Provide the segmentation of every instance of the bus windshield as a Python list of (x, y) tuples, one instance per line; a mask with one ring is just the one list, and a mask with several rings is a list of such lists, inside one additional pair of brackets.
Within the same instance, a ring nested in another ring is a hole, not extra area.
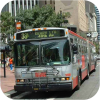
[(24, 43), (16, 43), (15, 46), (15, 50), (16, 62), (16, 66), (28, 66), (39, 65), (39, 51), (38, 53), (39, 49), (39, 43), (37, 42), (26, 42)]
[(69, 64), (71, 59), (70, 55), (70, 51), (69, 42), (67, 39), (58, 39), (60, 40), (56, 39), (58, 40), (50, 40), (34, 42), (34, 41), (29, 42), (17, 43), (15, 45), (15, 54), (16, 58), (15, 63), (16, 61), (16, 66), (29, 66), (44, 65), (50, 65), (48, 66), (55, 65), (60, 65), (64, 64), (68, 65)]
[(41, 51), (42, 59), (42, 65), (56, 65), (69, 64), (70, 62), (70, 54), (69, 41), (66, 39), (62, 39), (60, 40), (53, 40), (49, 41), (51, 40), (47, 41), (43, 41), (41, 44), (42, 52)]

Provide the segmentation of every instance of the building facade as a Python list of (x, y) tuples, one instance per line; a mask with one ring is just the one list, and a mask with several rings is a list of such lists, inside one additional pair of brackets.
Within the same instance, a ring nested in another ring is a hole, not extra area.
[(58, 0), (39, 0), (39, 6), (41, 7), (45, 5), (51, 5), (54, 10), (55, 10), (55, 2)]
[[(26, 10), (31, 9), (36, 5), (39, 5), (39, 0), (14, 0), (12, 1), (7, 3), (3, 8), (1, 12), (7, 12), (11, 13), (11, 16), (16, 16), (18, 10), (21, 8), (24, 10), (28, 9)], [(8, 36), (10, 39), (11, 40), (13, 40), (13, 36), (11, 34)], [(5, 42), (6, 43), (8, 43), (8, 39), (6, 37)], [(16, 20), (15, 21), (16, 23)]]
[(24, 10), (25, 9), (32, 9), (34, 6), (39, 4), (39, 0), (14, 0), (10, 2), (9, 2), (3, 7), (2, 12), (6, 12), (4, 11), (10, 12), (12, 16), (16, 16), (18, 10), (21, 8)]
[(97, 23), (96, 25), (97, 16), (96, 16), (94, 4), (88, 1), (85, 1), (85, 4), (86, 14), (88, 17), (88, 26), (89, 30), (88, 28), (89, 33), (91, 33), (91, 40), (93, 41), (97, 41), (98, 32), (97, 31)]
[(97, 7), (95, 5), (95, 10), (97, 18), (97, 27), (98, 37), (98, 41), (100, 41), (100, 13)]
[(85, 1), (83, 0), (40, 0), (39, 2), (39, 6), (42, 7), (43, 5), (47, 5), (47, 4), (51, 5), (53, 9), (54, 9), (56, 13), (60, 13), (61, 10), (62, 13), (69, 12), (70, 12), (71, 16), (72, 17), (68, 18), (69, 24), (67, 24), (67, 27), (70, 28), (77, 28), (77, 31), (87, 31), (88, 29), (88, 22), (87, 17), (85, 13)]

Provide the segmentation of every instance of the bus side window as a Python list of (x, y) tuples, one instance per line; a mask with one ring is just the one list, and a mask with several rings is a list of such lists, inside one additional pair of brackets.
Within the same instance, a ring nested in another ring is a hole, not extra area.
[(79, 44), (79, 53), (81, 53), (81, 49)]
[(73, 39), (71, 37), (70, 39), (71, 43), (73, 43)]
[[(73, 58), (74, 54), (73, 56), (72, 46), (71, 48), (71, 52), (72, 56), (72, 64), (74, 61), (74, 56)], [(73, 38), (70, 38), (70, 41), (72, 45), (73, 43)]]

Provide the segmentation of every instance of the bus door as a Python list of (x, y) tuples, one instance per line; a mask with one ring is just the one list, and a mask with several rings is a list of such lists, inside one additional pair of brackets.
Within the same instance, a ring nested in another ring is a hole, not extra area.
[(91, 53), (91, 71), (94, 69), (95, 65), (94, 53), (94, 49), (93, 46), (90, 47), (91, 51), (90, 49)]
[(73, 75), (73, 78), (76, 78), (77, 74), (77, 69), (78, 65), (77, 58), (77, 54), (73, 54), (72, 45), (73, 44), (75, 43), (73, 37), (70, 38), (71, 46), (70, 44), (71, 48), (71, 57), (72, 65), (72, 69), (73, 73), (72, 71)]
[(91, 67), (91, 51), (89, 41), (87, 41), (87, 46), (88, 50), (87, 48), (88, 52), (87, 50), (88, 56), (89, 68), (89, 72), (91, 69), (90, 65)]

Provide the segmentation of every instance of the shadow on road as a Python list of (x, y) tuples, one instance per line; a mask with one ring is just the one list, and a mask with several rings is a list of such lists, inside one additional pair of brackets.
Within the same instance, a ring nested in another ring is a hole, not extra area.
[(68, 96), (68, 98), (72, 96), (75, 91), (76, 90), (74, 90), (70, 92), (68, 91), (63, 91), (49, 92), (33, 92), (29, 95), (28, 95), (21, 99), (43, 99), (56, 98), (67, 98)]

